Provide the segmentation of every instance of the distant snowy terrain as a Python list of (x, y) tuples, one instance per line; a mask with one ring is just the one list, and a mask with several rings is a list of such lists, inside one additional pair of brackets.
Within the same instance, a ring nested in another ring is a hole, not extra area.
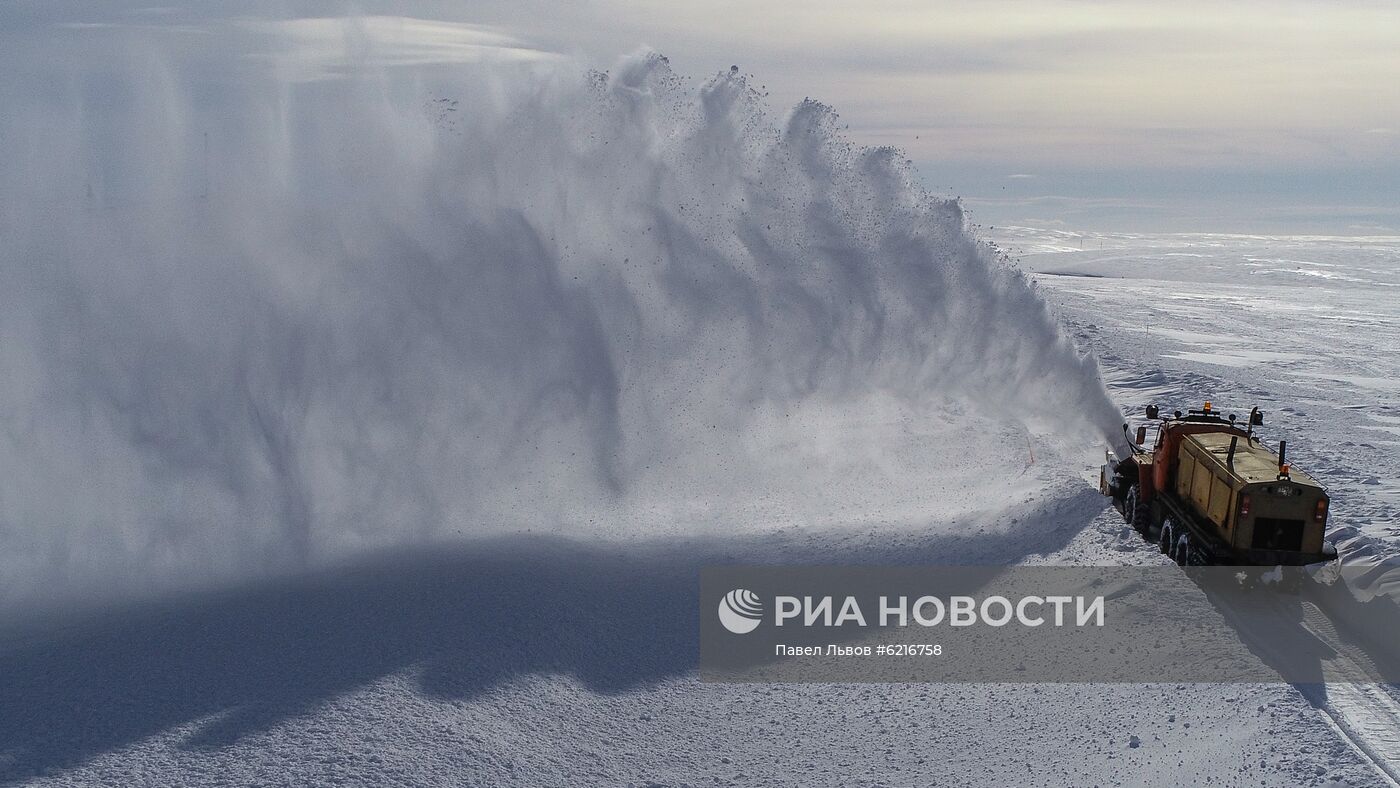
[(989, 233), (1030, 272), (1070, 325), (1082, 346), (1094, 349), (1116, 401), (1138, 418), (1144, 405), (1155, 401), (1167, 411), (1199, 406), (1203, 399), (1242, 415), (1256, 404), (1267, 413), (1264, 434), (1272, 441), (1289, 440), (1289, 455), (1324, 482), (1333, 496), (1330, 521), (1335, 537), (1346, 539), (1357, 533), (1379, 540), (1376, 549), (1392, 554), (1400, 551), (1400, 353), (1400, 237), (1355, 238), (1108, 234), (1003, 227)]

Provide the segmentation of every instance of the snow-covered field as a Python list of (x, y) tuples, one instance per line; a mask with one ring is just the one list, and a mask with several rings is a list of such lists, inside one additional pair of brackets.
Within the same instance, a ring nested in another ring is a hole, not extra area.
[[(995, 240), (1034, 277), (1083, 345), (1094, 349), (1116, 401), (1136, 417), (1154, 401), (1166, 410), (1196, 407), (1203, 399), (1241, 415), (1256, 404), (1266, 411), (1268, 438), (1289, 440), (1289, 457), (1322, 480), (1333, 497), (1328, 529), (1344, 563), (1357, 569), (1368, 588), (1395, 593), (1400, 564), (1400, 361), (1400, 237), (1275, 237), (1232, 235), (1161, 235), (1084, 233), (1007, 226), (994, 231)], [(1302, 686), (1298, 689), (1392, 781), (1400, 774), (1400, 708), (1394, 686)]]
[[(32, 637), (6, 651), (7, 708), (22, 710), (1, 722), (4, 739), (25, 754), (5, 775), (20, 779), (36, 766), (52, 772), (38, 784), (720, 785), (1124, 785), (1211, 782), (1230, 785), (1380, 784), (1378, 776), (1300, 693), (1284, 685), (704, 685), (695, 678), (696, 571), (707, 563), (743, 561), (834, 562), (1116, 562), (1120, 528), (1094, 493), (1077, 483), (1044, 486), (1033, 499), (948, 523), (932, 515), (916, 529), (865, 526), (815, 532), (763, 523), (749, 542), (694, 540), (606, 547), (544, 538), (467, 545), (457, 552), (375, 559), (309, 580), (115, 612)], [(1133, 549), (1132, 560), (1153, 560), (1155, 551)]]
[[(1335, 534), (1351, 559), (1382, 567), (1400, 536), (1396, 241), (1098, 236), (1011, 229), (996, 236), (1034, 276), (1004, 265), (969, 232), (957, 202), (930, 194), (897, 150), (853, 145), (833, 109), (811, 99), (779, 112), (736, 66), (693, 83), (652, 52), (623, 59), (606, 75), (557, 59), (418, 73), (354, 59), (384, 20), (297, 20), (257, 33), (168, 39), (140, 24), (93, 48), (109, 25), (79, 25), (29, 43), (23, 76), (0, 83), (0, 134), (17, 155), (0, 168), (0, 784), (75, 785), (1384, 785), (1400, 760), (1391, 690), (1270, 685), (721, 685), (698, 680), (698, 570), (712, 564), (1149, 564), (1165, 560), (1125, 527), (1094, 488), (1103, 443), (1117, 439), (1118, 407), (1259, 404), (1295, 459), (1333, 488)], [(318, 30), (347, 66), (305, 81), (270, 57)]]
[(1344, 539), (1356, 532), (1379, 541), (1375, 548), (1388, 554), (1400, 543), (1400, 354), (1400, 237), (1356, 238), (1084, 234), (1023, 228), (997, 228), (996, 239), (1037, 281), (1084, 346), (1094, 349), (1115, 400), (1135, 417), (1152, 401), (1167, 410), (1199, 407), (1204, 399), (1243, 415), (1255, 404), (1266, 412), (1266, 436), (1289, 441), (1289, 455), (1324, 481), (1334, 498), (1330, 520), (1335, 535)]
[[(1389, 689), (1232, 685), (732, 685), (700, 683), (696, 677), (697, 570), (712, 563), (1153, 563), (1166, 560), (1130, 532), (1089, 485), (1093, 451), (962, 414), (940, 430), (937, 415), (890, 409), (827, 422), (812, 446), (756, 441), (749, 451), (790, 456), (791, 472), (832, 476), (827, 491), (802, 503), (695, 500), (679, 488), (658, 497), (651, 528), (635, 508), (600, 528), (600, 538), (530, 534), (465, 541), (452, 548), (377, 553), (309, 576), (163, 601), (121, 604), (89, 616), (10, 627), (0, 654), (0, 779), (48, 785), (581, 785), (1386, 785), (1399, 730)], [(1335, 492), (1334, 520), (1382, 554), (1391, 549), (1397, 486), (1395, 361), (1397, 247), (1392, 241), (1089, 237), (1082, 252), (1073, 238), (1022, 231), (1004, 238), (1084, 346), (1098, 352), (1116, 399), (1134, 410), (1149, 401), (1182, 408), (1206, 397), (1237, 411), (1258, 402), (1268, 413), (1270, 437), (1286, 437), (1297, 463), (1316, 472)]]

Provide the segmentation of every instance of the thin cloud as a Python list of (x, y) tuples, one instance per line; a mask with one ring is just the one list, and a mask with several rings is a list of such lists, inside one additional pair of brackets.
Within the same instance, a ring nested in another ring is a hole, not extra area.
[(349, 18), (303, 18), (287, 20), (244, 20), (237, 23), (243, 29), (274, 39), (277, 45), (273, 52), (262, 54), (276, 61), (288, 78), (310, 80), (335, 76), (352, 66), (420, 66), (463, 63), (540, 61), (560, 58), (558, 54), (532, 48), (519, 39), (492, 28), (469, 24), (393, 16), (366, 16)]

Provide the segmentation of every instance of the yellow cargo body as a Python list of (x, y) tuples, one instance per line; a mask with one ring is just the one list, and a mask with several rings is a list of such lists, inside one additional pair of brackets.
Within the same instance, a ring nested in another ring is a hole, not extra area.
[(1322, 551), (1324, 518), (1316, 515), (1326, 494), (1314, 479), (1301, 471), (1290, 471), (1287, 476), (1281, 476), (1277, 455), (1259, 441), (1223, 432), (1208, 432), (1185, 436), (1180, 444), (1175, 491), (1180, 500), (1189, 504), (1200, 518), (1214, 527), (1220, 540), (1238, 550), (1263, 550), (1317, 553)]

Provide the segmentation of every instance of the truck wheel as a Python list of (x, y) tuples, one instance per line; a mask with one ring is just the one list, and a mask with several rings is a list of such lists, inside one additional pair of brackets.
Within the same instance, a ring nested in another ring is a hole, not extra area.
[(1169, 516), (1163, 520), (1158, 541), (1159, 548), (1162, 553), (1170, 555), (1174, 546), (1175, 532), (1174, 522)]
[(1192, 540), (1187, 556), (1187, 566), (1210, 566), (1214, 564), (1215, 556), (1212, 550), (1207, 545), (1198, 545)]
[(1176, 545), (1175, 553), (1173, 557), (1178, 565), (1183, 567), (1189, 565), (1191, 562), (1190, 556), (1192, 548), (1191, 540), (1189, 534), (1182, 534), (1178, 539)]
[(1148, 505), (1140, 501), (1138, 484), (1134, 484), (1129, 487), (1125, 500), (1123, 513), (1126, 522), (1132, 525), (1135, 530), (1144, 535), (1147, 533), (1150, 520), (1150, 511)]

